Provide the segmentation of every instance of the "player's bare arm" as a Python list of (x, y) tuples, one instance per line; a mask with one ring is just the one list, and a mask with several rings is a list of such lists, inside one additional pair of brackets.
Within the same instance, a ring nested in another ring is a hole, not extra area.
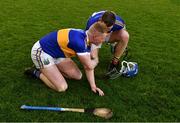
[(88, 54), (84, 55), (78, 55), (80, 62), (83, 64), (86, 75), (87, 78), (90, 85), (91, 89), (94, 93), (98, 92), (99, 95), (102, 96), (104, 95), (104, 93), (101, 89), (96, 86), (95, 82), (94, 73), (94, 69), (97, 64), (97, 63), (96, 61), (91, 59), (90, 54), (89, 52)]

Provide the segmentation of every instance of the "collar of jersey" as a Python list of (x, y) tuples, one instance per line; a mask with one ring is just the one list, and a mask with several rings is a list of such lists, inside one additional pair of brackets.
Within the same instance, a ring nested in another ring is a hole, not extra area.
[(87, 38), (86, 36), (86, 43), (88, 47), (90, 45), (90, 41), (86, 30), (86, 34)]

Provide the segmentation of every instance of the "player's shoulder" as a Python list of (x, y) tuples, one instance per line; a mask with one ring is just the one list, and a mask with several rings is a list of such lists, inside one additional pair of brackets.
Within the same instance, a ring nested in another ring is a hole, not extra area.
[(81, 29), (71, 29), (69, 33), (69, 39), (72, 43), (73, 41), (75, 46), (76, 45), (78, 47), (82, 47), (83, 46), (84, 48), (85, 43), (84, 45), (87, 36), (85, 31)]
[(69, 40), (70, 44), (74, 49), (76, 52), (80, 53), (81, 52), (85, 52), (86, 48), (86, 40), (87, 36), (85, 31), (80, 29), (71, 29), (69, 33)]
[(123, 27), (125, 23), (123, 19), (118, 15), (116, 15), (116, 18), (115, 25), (122, 26)]
[(85, 31), (81, 29), (77, 29), (71, 28), (69, 34), (71, 36), (78, 39), (83, 39), (87, 36), (86, 35)]
[(101, 11), (95, 12), (90, 16), (93, 17), (101, 15), (105, 13), (105, 10), (103, 10)]
[(120, 16), (116, 14), (115, 17), (116, 15), (116, 20), (120, 21), (124, 21), (121, 16)]
[(73, 31), (80, 34), (80, 33), (84, 33), (85, 31), (81, 29), (70, 28), (70, 31)]

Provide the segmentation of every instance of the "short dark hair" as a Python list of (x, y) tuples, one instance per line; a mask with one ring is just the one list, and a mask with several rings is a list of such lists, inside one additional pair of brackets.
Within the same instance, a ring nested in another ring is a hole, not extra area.
[(109, 27), (115, 24), (116, 17), (114, 12), (110, 11), (104, 11), (106, 12), (102, 15), (101, 20), (102, 21), (105, 23), (107, 27)]

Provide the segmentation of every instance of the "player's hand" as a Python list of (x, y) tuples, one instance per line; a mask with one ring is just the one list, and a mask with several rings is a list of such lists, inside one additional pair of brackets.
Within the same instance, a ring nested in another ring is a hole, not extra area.
[(93, 89), (92, 87), (92, 91), (95, 93), (97, 93), (98, 91), (99, 96), (104, 96), (104, 92), (99, 88), (98, 87), (94, 87)]

